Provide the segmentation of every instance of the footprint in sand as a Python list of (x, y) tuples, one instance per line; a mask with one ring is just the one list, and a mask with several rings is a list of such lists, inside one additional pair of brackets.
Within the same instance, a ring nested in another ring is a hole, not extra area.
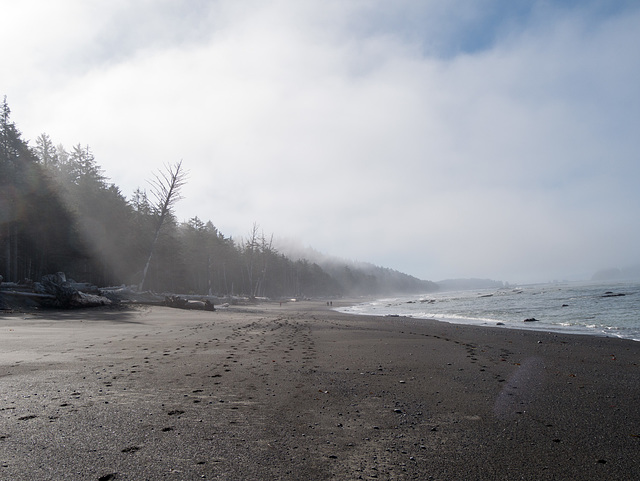
[(117, 473), (111, 473), (104, 475), (99, 478), (98, 477), (98, 481), (112, 481), (117, 479)]
[(23, 421), (33, 419), (38, 417), (35, 415), (27, 415), (18, 418), (19, 421)]

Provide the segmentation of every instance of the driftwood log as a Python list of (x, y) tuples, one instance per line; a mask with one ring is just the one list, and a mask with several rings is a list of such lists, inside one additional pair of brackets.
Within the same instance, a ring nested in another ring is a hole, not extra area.
[(25, 281), (20, 283), (6, 282), (0, 282), (0, 309), (7, 310), (34, 307), (70, 308), (103, 306), (123, 303), (153, 305), (161, 305), (174, 308), (197, 310), (216, 311), (212, 299), (198, 299), (193, 296), (182, 297), (175, 295), (166, 295), (163, 300), (162, 296), (151, 292), (139, 292), (134, 288), (124, 286), (100, 288), (92, 284), (75, 282), (67, 278), (63, 272), (43, 276), (40, 282)]
[(59, 273), (43, 276), (40, 282), (34, 283), (34, 293), (40, 295), (37, 299), (42, 299), (44, 305), (48, 305), (52, 307), (66, 308), (79, 307), (92, 307), (109, 305), (113, 302), (106, 297), (99, 295), (98, 287), (85, 283), (76, 283), (72, 281), (68, 281), (64, 273), (58, 272)]
[(186, 309), (201, 310), (214, 311), (215, 309), (214, 305), (208, 299), (203, 301), (199, 300), (193, 300), (182, 298), (178, 296), (165, 296), (165, 306), (175, 308)]

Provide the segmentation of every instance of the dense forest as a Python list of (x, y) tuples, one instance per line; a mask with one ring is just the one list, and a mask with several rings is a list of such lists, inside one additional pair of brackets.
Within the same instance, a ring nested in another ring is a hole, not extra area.
[(270, 298), (313, 296), (368, 295), (435, 290), (435, 284), (389, 269), (363, 264), (333, 262), (323, 265), (303, 259), (291, 259), (276, 249), (255, 223), (246, 238), (235, 240), (222, 234), (211, 221), (204, 221), (196, 216), (185, 222), (178, 222), (171, 206), (179, 197), (179, 188), (187, 180), (182, 175), (181, 164), (164, 165), (148, 184), (149, 190), (138, 188), (131, 198), (126, 198), (117, 186), (109, 182), (89, 147), (78, 144), (70, 148), (55, 144), (47, 134), (41, 134), (31, 146), (11, 120), (11, 112), (5, 96), (0, 113), (0, 274), (5, 282), (22, 282), (60, 271), (79, 282), (88, 282), (99, 286), (116, 285), (132, 285), (145, 290), (186, 294), (239, 295)]

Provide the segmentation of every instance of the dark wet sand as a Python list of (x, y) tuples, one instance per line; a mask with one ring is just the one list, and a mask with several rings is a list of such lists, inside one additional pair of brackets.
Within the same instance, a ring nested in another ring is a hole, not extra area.
[(640, 343), (615, 339), (453, 325), (431, 321), (351, 316), (329, 311), (323, 303), (306, 302), (202, 312), (145, 307), (129, 311), (92, 310), (0, 316), (0, 480), (183, 480), (206, 479), (243, 480), (291, 479), (578, 480), (631, 480), (640, 477)]

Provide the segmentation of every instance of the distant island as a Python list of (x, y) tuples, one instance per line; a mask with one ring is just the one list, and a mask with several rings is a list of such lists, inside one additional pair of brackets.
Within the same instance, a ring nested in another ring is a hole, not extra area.
[(490, 279), (468, 278), (460, 278), (456, 279), (449, 279), (435, 282), (440, 291), (457, 291), (461, 290), (484, 289), (499, 288), (508, 287), (508, 283), (503, 283), (505, 282)]
[(602, 269), (593, 274), (591, 280), (596, 281), (626, 280), (633, 280), (640, 279), (640, 264), (632, 266), (629, 266), (625, 268), (620, 268), (614, 267)]

